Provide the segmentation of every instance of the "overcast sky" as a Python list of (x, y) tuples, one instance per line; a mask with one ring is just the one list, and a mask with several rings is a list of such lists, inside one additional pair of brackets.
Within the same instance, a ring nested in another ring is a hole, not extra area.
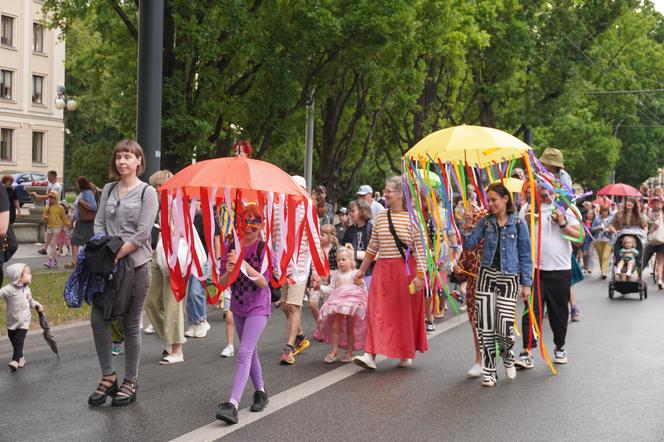
[(653, 0), (653, 2), (655, 5), (655, 7), (659, 12), (664, 13), (664, 0)]

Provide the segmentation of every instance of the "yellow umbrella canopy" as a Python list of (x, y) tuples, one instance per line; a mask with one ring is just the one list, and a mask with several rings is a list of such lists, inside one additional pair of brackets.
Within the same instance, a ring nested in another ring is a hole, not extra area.
[[(514, 193), (520, 193), (522, 189), (523, 185), (525, 181), (517, 178), (505, 178), (502, 182), (509, 192)], [(495, 180), (494, 182), (500, 183), (502, 180)]]
[(406, 157), (416, 161), (430, 157), (441, 162), (464, 163), (472, 167), (476, 166), (485, 167), (508, 160), (521, 157), (531, 149), (528, 145), (512, 135), (497, 129), (482, 126), (462, 125), (437, 131), (427, 136), (421, 140), (404, 155)]

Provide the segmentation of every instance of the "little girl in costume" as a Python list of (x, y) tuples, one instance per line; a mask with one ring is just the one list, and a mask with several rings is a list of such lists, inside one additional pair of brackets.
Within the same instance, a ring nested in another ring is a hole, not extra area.
[(321, 286), (321, 291), (330, 295), (320, 311), (318, 326), (321, 340), (331, 345), (331, 350), (323, 360), (327, 363), (333, 363), (338, 357), (339, 347), (346, 348), (346, 352), (342, 360), (343, 364), (353, 361), (353, 351), (363, 349), (366, 330), (367, 292), (364, 286), (355, 285), (354, 281), (356, 273), (353, 247), (348, 245), (345, 247), (340, 247), (337, 252), (337, 270), (332, 274), (330, 284), (326, 286)]
[[(620, 258), (616, 268), (616, 272), (619, 276), (619, 280), (625, 281), (629, 280), (639, 254), (634, 237), (628, 235), (623, 238), (622, 247), (618, 252)], [(623, 267), (626, 267), (626, 272), (624, 275), (622, 272)]]
[(28, 265), (21, 263), (17, 263), (9, 266), (6, 272), (8, 277), (11, 282), (0, 289), (0, 299), (4, 299), (7, 304), (7, 321), (8, 335), (13, 347), (13, 354), (12, 359), (8, 364), (11, 370), (14, 371), (25, 366), (25, 360), (23, 356), (23, 349), (24, 341), (30, 325), (31, 319), (31, 308), (35, 308), (39, 311), (43, 311), (42, 306), (37, 302), (33, 300), (29, 286), (31, 279), (31, 271)]

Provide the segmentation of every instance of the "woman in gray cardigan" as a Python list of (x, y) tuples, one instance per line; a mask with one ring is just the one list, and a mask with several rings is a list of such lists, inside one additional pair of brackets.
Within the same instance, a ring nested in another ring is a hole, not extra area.
[(151, 267), (152, 251), (150, 243), (150, 234), (158, 208), (158, 199), (155, 189), (143, 182), (138, 177), (144, 173), (144, 154), (139, 144), (132, 140), (123, 139), (114, 148), (109, 167), (110, 176), (120, 181), (107, 184), (103, 190), (94, 225), (95, 234), (104, 233), (109, 236), (120, 236), (124, 242), (116, 256), (116, 263), (123, 258), (131, 260), (134, 269), (131, 298), (128, 310), (123, 318), (125, 338), (125, 380), (118, 388), (117, 376), (112, 365), (112, 340), (108, 322), (104, 321), (103, 307), (93, 304), (91, 310), (91, 323), (96, 351), (98, 356), (103, 377), (95, 392), (89, 398), (88, 403), (92, 406), (103, 405), (108, 397), (112, 396), (112, 406), (127, 405), (136, 401), (137, 379), (141, 348), (140, 318), (151, 281)]

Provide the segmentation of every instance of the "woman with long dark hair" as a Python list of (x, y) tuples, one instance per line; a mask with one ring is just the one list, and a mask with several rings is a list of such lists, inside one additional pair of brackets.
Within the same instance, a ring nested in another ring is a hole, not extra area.
[(611, 223), (610, 230), (615, 233), (626, 228), (630, 227), (647, 230), (647, 222), (643, 217), (639, 203), (637, 202), (635, 198), (629, 197), (615, 215)]
[(496, 346), (498, 346), (506, 371), (507, 379), (516, 378), (515, 355), (512, 349), (515, 341), (514, 332), (514, 322), (517, 298), (520, 291), (525, 300), (531, 292), (533, 266), (531, 256), (530, 236), (526, 225), (515, 212), (515, 207), (509, 191), (500, 183), (490, 184), (487, 192), (488, 206), (490, 213), (479, 222), (470, 234), (462, 234), (464, 248), (472, 249), (484, 239), (484, 245), (475, 296), (477, 316), (477, 329), (482, 356), (483, 386), (492, 388), (496, 382)]

